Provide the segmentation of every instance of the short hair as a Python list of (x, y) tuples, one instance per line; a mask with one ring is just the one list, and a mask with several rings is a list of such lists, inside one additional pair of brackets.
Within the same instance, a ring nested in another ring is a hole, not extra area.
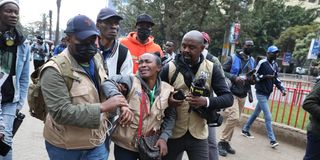
[(157, 51), (152, 54), (155, 56), (155, 60), (157, 65), (162, 65), (161, 59), (161, 55), (159, 51)]
[(169, 42), (171, 42), (173, 45), (174, 47), (176, 45), (174, 41), (172, 40), (167, 40), (166, 43)]

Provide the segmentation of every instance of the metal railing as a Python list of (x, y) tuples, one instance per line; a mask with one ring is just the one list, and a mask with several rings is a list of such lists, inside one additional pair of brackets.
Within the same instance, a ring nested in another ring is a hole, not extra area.
[[(314, 84), (313, 82), (301, 81), (295, 80), (281, 79), (287, 91), (286, 96), (281, 96), (282, 93), (275, 87), (273, 92), (269, 99), (270, 109), (271, 114), (272, 112), (272, 119), (273, 121), (297, 128), (304, 129), (309, 120), (309, 114), (305, 111), (302, 108), (303, 101), (313, 88)], [(252, 113), (256, 103), (249, 104), (247, 102), (244, 111), (247, 115)]]

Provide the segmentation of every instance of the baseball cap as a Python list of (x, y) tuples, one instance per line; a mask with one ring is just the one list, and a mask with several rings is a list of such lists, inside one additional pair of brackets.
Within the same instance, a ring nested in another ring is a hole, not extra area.
[(123, 18), (119, 15), (118, 15), (116, 11), (110, 8), (106, 8), (108, 7), (101, 9), (97, 17), (97, 21), (101, 20), (105, 20), (112, 17), (116, 17), (117, 19), (122, 20)]
[(145, 22), (150, 23), (152, 27), (153, 26), (156, 24), (154, 24), (151, 16), (147, 14), (142, 14), (138, 16), (136, 22), (136, 26), (138, 23)]
[(269, 47), (268, 46), (267, 53), (273, 53), (279, 51), (278, 47), (277, 47), (273, 45)]
[(209, 45), (211, 43), (211, 39), (209, 35), (205, 32), (201, 32), (203, 36), (204, 39), (206, 39), (204, 40), (208, 42)]
[(249, 39), (248, 39), (244, 41), (244, 45), (251, 46), (255, 45), (254, 44), (253, 40)]
[(19, 9), (19, 5), (17, 1), (13, 0), (0, 0), (0, 7), (1, 7), (6, 4), (8, 3), (12, 3), (15, 4)]
[(66, 30), (63, 32), (74, 34), (78, 39), (83, 40), (89, 37), (94, 35), (98, 36), (99, 34), (99, 33), (94, 22), (91, 19), (84, 15), (78, 15), (72, 18), (68, 21)]

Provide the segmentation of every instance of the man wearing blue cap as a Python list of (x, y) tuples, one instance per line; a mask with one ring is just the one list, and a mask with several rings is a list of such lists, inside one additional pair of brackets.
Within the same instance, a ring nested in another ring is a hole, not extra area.
[(65, 31), (67, 40), (69, 45), (63, 52), (46, 63), (40, 73), (41, 76), (40, 81), (41, 89), (48, 113), (45, 121), (44, 130), (45, 145), (50, 159), (66, 159), (70, 160), (87, 159), (101, 159), (106, 160), (108, 156), (108, 152), (104, 144), (106, 136), (107, 126), (106, 122), (107, 118), (105, 113), (111, 111), (117, 107), (121, 108), (123, 115), (127, 115), (130, 120), (130, 111), (126, 100), (120, 93), (116, 93), (103, 102), (106, 98), (101, 96), (100, 85), (105, 79), (106, 75), (101, 55), (97, 54), (97, 49), (95, 41), (99, 34), (93, 21), (84, 15), (78, 15), (68, 21), (67, 27)]
[(256, 68), (256, 81), (257, 81), (255, 86), (256, 90), (256, 94), (258, 102), (254, 112), (250, 117), (247, 122), (244, 126), (242, 130), (242, 135), (249, 138), (253, 138), (253, 136), (249, 133), (250, 127), (254, 121), (259, 115), (262, 109), (264, 115), (266, 128), (268, 137), (270, 141), (270, 147), (274, 148), (279, 145), (274, 134), (272, 127), (272, 117), (269, 109), (268, 100), (270, 95), (273, 91), (273, 85), (275, 84), (277, 88), (281, 91), (283, 96), (287, 95), (286, 94), (285, 88), (281, 85), (281, 81), (278, 77), (278, 66), (275, 60), (279, 54), (279, 50), (275, 45), (268, 47), (267, 54), (267, 59), (260, 60)]
[(122, 75), (129, 75), (133, 73), (133, 64), (131, 54), (127, 47), (121, 44), (117, 39), (118, 33), (120, 28), (119, 23), (123, 18), (118, 15), (116, 11), (110, 8), (104, 8), (100, 10), (100, 11), (97, 17), (97, 23), (96, 25), (100, 32), (99, 45), (102, 54), (104, 59), (104, 63), (108, 66), (108, 77), (121, 74)]

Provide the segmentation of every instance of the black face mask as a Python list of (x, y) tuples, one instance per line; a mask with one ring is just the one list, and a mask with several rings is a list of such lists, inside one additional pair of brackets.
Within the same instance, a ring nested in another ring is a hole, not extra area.
[(243, 52), (247, 55), (250, 55), (253, 51), (253, 49), (251, 48), (244, 48)]
[(271, 62), (275, 60), (276, 60), (277, 57), (274, 53), (273, 55), (269, 55), (267, 59)]
[(138, 32), (138, 38), (142, 41), (148, 40), (147, 39), (150, 35), (151, 34), (151, 30), (149, 29), (141, 29), (143, 28), (139, 29), (138, 30), (137, 34)]
[(78, 63), (86, 63), (90, 61), (94, 56), (97, 52), (97, 48), (95, 44), (75, 44), (75, 51), (78, 53), (74, 54), (73, 55), (73, 56), (76, 60)]

